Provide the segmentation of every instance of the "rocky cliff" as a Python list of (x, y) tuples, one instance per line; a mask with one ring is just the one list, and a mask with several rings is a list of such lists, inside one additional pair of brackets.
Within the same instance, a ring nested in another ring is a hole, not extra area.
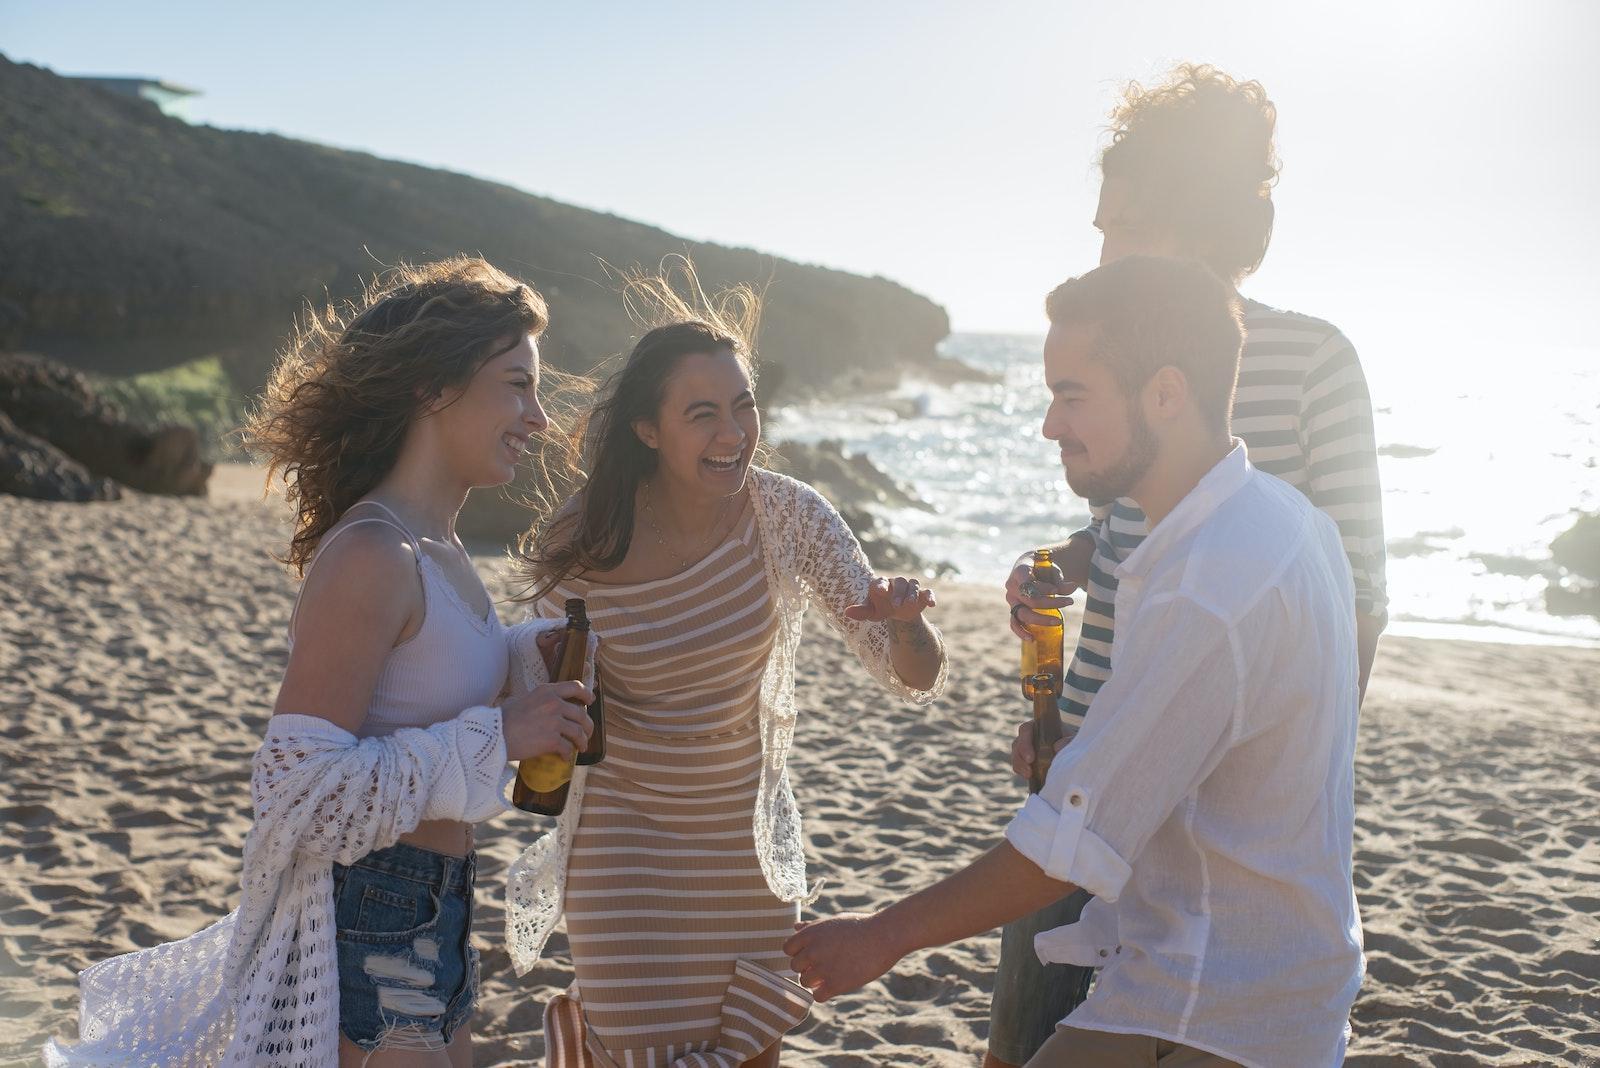
[[(554, 323), (545, 353), (559, 366), (579, 371), (628, 346), (633, 330), (599, 264), (653, 266), (669, 253), (688, 253), (707, 282), (770, 282), (760, 346), (764, 359), (783, 365), (785, 392), (807, 393), (859, 374), (942, 366), (933, 349), (949, 330), (943, 309), (893, 282), (783, 260), (754, 251), (687, 241), (652, 227), (527, 194), (501, 184), (277, 136), (187, 125), (147, 104), (0, 58), (0, 345), (39, 352), (85, 370), (131, 375), (219, 355), (243, 390), (256, 387), (303, 299), (353, 294), (360, 278), (388, 263), (475, 252), (538, 287), (550, 300)], [(773, 191), (773, 211), (783, 211), (781, 190)]]

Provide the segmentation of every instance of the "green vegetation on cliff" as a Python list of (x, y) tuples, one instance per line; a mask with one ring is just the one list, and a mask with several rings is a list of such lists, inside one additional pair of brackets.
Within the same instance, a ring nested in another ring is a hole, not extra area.
[[(938, 368), (935, 346), (949, 330), (942, 308), (892, 282), (781, 260), (758, 252), (687, 241), (649, 226), (563, 204), (492, 182), (276, 136), (186, 125), (145, 104), (0, 57), (0, 343), (0, 348), (34, 350), (87, 370), (120, 375), (154, 371), (209, 357), (219, 357), (241, 388), (256, 386), (303, 299), (348, 295), (381, 264), (474, 252), (538, 287), (551, 301), (554, 326), (545, 352), (558, 366), (577, 371), (627, 347), (634, 331), (597, 260), (621, 267), (655, 264), (674, 251), (691, 255), (708, 286), (730, 281), (771, 282), (760, 344), (763, 358), (783, 366), (784, 392), (815, 390), (857, 375), (903, 367)], [(772, 210), (784, 211), (782, 189), (774, 189)]]

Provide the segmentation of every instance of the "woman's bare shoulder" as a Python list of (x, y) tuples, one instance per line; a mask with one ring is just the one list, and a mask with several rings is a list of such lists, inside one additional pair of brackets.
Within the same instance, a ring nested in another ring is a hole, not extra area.
[(306, 576), (297, 619), (302, 628), (307, 620), (339, 608), (340, 613), (351, 609), (371, 611), (381, 616), (396, 612), (407, 613), (420, 592), (414, 579), (418, 563), (411, 540), (402, 530), (383, 522), (351, 522), (333, 527), (322, 539), (322, 547)]

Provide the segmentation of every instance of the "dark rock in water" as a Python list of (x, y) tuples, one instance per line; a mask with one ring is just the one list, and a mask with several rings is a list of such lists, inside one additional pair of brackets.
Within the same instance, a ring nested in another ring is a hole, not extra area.
[(896, 482), (862, 454), (847, 456), (837, 441), (826, 441), (813, 445), (785, 441), (772, 449), (772, 467), (814, 487), (842, 513), (875, 568), (883, 571), (913, 575), (945, 576), (955, 570), (948, 562), (926, 560), (912, 548), (896, 541), (883, 532), (881, 521), (870, 511), (871, 507), (908, 507), (931, 511), (932, 507)]
[(1552, 616), (1591, 616), (1600, 618), (1600, 582), (1569, 576), (1563, 579), (1551, 580), (1546, 589), (1546, 609)]
[[(151, 431), (130, 423), (116, 406), (96, 394), (82, 374), (42, 357), (20, 354), (0, 355), (0, 408), (18, 431), (47, 443), (91, 473), (143, 492), (182, 495), (203, 495), (213, 466), (202, 460), (198, 433), (188, 427), (168, 426)], [(56, 499), (85, 499), (68, 495)]]
[(785, 442), (772, 447), (775, 468), (817, 488), (839, 508), (872, 504), (888, 507), (909, 507), (932, 512), (932, 506), (920, 499), (880, 469), (864, 454), (846, 455), (839, 441), (827, 440), (813, 445), (796, 442)]
[(1573, 526), (1555, 538), (1551, 544), (1552, 555), (1556, 564), (1579, 576), (1600, 582), (1600, 515), (1581, 515)]
[(1443, 551), (1443, 547), (1432, 542), (1426, 534), (1412, 537), (1391, 539), (1387, 544), (1387, 553), (1392, 558), (1408, 558), (1436, 553)]
[(883, 573), (913, 577), (944, 577), (955, 573), (955, 567), (947, 562), (929, 560), (902, 543), (891, 538), (882, 532), (880, 520), (866, 510), (844, 506), (839, 508), (840, 513), (853, 532), (873, 567)]
[(1537, 577), (1548, 570), (1548, 564), (1520, 557), (1489, 553), (1471, 553), (1468, 557), (1481, 563), (1487, 571), (1492, 573), (1525, 578)]
[(108, 479), (98, 477), (43, 439), (22, 431), (4, 413), (0, 411), (0, 493), (43, 500), (78, 502), (115, 500), (120, 498), (120, 489)]
[(1437, 447), (1426, 447), (1403, 444), (1393, 444), (1383, 446), (1378, 449), (1378, 455), (1394, 458), (1421, 458), (1430, 456), (1438, 451)]
[(1571, 528), (1556, 537), (1551, 545), (1554, 562), (1567, 573), (1549, 582), (1546, 592), (1546, 605), (1551, 614), (1564, 616), (1585, 615), (1600, 617), (1600, 515), (1580, 515)]
[(974, 367), (957, 358), (938, 354), (919, 370), (919, 374), (937, 384), (944, 385), (955, 385), (965, 383), (997, 384), (1003, 381), (1003, 376), (997, 373)]

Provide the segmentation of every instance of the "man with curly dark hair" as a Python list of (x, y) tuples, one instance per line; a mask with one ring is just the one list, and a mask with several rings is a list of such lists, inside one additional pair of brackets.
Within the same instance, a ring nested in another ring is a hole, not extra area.
[[(1209, 65), (1184, 64), (1153, 88), (1130, 83), (1112, 114), (1111, 141), (1101, 155), (1102, 185), (1094, 225), (1103, 233), (1102, 264), (1137, 253), (1198, 259), (1235, 286), (1260, 266), (1268, 248), (1275, 218), (1271, 193), (1280, 169), (1274, 143), (1276, 109), (1259, 82), (1239, 80)], [(1348, 339), (1327, 322), (1244, 299), (1246, 335), (1233, 410), (1233, 433), (1246, 444), (1251, 465), (1295, 486), (1336, 523), (1354, 576), (1360, 686), (1363, 693), (1386, 617), (1385, 552), (1371, 402), (1362, 368)], [(1076, 922), (1089, 896), (1081, 891), (1005, 929), (991, 1010), (987, 1068), (1004, 1068), (1026, 1062), (1088, 993), (1092, 969), (1063, 963), (1042, 964), (1035, 950), (1035, 936)], [(1090, 501), (1093, 519), (1053, 553), (1071, 587), (1084, 593), (1084, 619), (1078, 646), (1067, 673), (1061, 705), (1069, 737), (1091, 712), (1094, 696), (1111, 676), (1117, 569), (1147, 535), (1146, 517), (1133, 500)], [(1029, 569), (1024, 558), (1007, 583), (1012, 606), (1058, 607), (1066, 590), (1023, 596)], [(1031, 759), (1031, 727), (1020, 728), (1012, 762), (1024, 774)]]

